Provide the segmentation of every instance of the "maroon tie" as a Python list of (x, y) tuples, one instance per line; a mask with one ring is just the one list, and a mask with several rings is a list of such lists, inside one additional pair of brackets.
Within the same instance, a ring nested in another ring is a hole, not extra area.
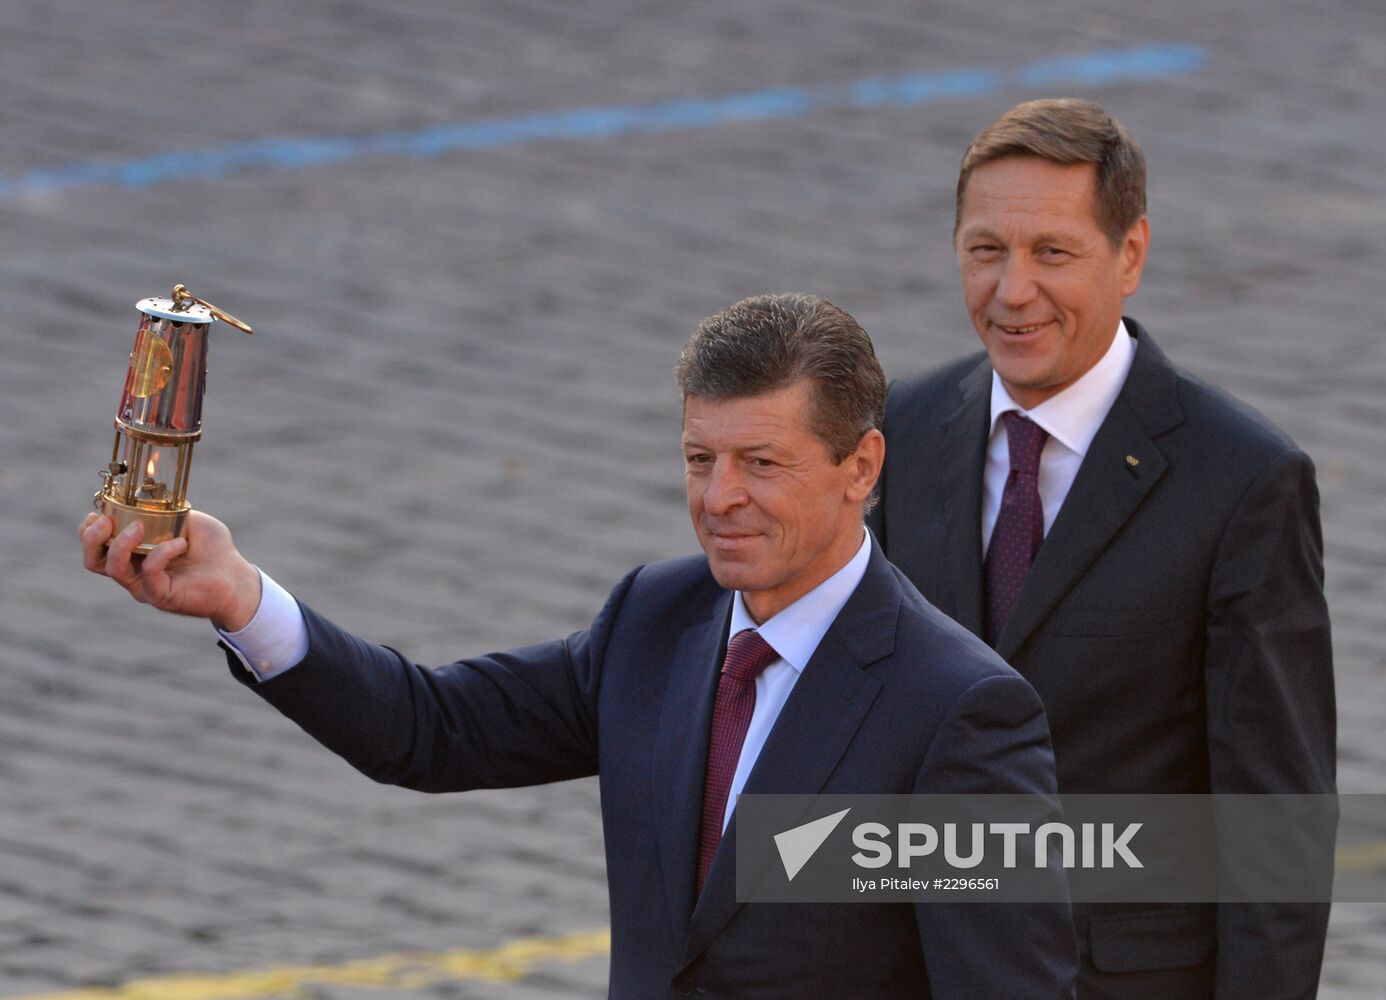
[(726, 803), (755, 704), (755, 678), (779, 655), (753, 629), (745, 629), (730, 640), (719, 680), (713, 714), (702, 807), (696, 891), (700, 893), (721, 839)]
[(1044, 517), (1038, 486), (1040, 456), (1048, 436), (1047, 432), (1019, 413), (1011, 411), (1001, 414), (1007, 430), (1010, 468), (984, 564), (986, 599), (984, 637), (989, 644), (995, 645), (1044, 536)]

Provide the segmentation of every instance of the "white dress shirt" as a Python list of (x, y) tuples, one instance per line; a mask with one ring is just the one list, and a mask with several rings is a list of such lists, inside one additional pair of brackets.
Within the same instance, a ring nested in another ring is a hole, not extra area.
[[(871, 537), (863, 528), (863, 540), (853, 558), (834, 575), (759, 626), (751, 618), (740, 592), (734, 593), (729, 636), (748, 628), (757, 630), (778, 655), (756, 678), (756, 703), (734, 775), (723, 820), (724, 830), (740, 793), (779, 714), (806, 664), (864, 575), (871, 551)], [(296, 600), (261, 570), (262, 599), (255, 615), (245, 628), (233, 633), (219, 632), (234, 654), (254, 676), (264, 681), (295, 666), (308, 652), (308, 634)]]
[(871, 550), (870, 534), (863, 531), (863, 541), (854, 557), (834, 575), (758, 627), (747, 610), (740, 592), (734, 594), (729, 637), (747, 628), (755, 629), (780, 657), (766, 666), (756, 679), (756, 702), (729, 791), (723, 822), (724, 833), (738, 796), (743, 788), (771, 730), (800, 675), (831, 625), (864, 576)]
[(1072, 485), (1087, 450), (1119, 394), (1129, 372), (1135, 353), (1135, 342), (1120, 322), (1115, 337), (1102, 358), (1075, 382), (1028, 411), (1014, 401), (997, 373), (993, 371), (991, 398), (991, 429), (984, 471), (981, 524), (983, 553), (987, 551), (999, 512), (1003, 490), (1010, 471), (1008, 437), (1002, 415), (1010, 410), (1021, 413), (1050, 434), (1041, 453), (1038, 484), (1046, 536)]
[(257, 567), (261, 581), (261, 599), (255, 615), (245, 627), (235, 632), (217, 631), (248, 671), (259, 680), (266, 680), (297, 664), (305, 658), (308, 650), (307, 630), (296, 600), (270, 577)]

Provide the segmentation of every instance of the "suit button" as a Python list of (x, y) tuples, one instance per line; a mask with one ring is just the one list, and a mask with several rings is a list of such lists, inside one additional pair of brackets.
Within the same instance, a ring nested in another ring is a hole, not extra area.
[(680, 996), (692, 996), (695, 989), (695, 984), (693, 978), (687, 975), (679, 975), (673, 981), (673, 990)]

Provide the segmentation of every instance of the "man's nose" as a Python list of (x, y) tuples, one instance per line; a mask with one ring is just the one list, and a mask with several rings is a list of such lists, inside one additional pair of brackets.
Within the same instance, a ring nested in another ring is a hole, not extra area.
[(1001, 305), (1009, 309), (1017, 309), (1029, 303), (1036, 296), (1037, 288), (1034, 261), (1026, 254), (1010, 254), (1002, 265), (996, 289), (995, 300)]
[(714, 516), (719, 516), (747, 502), (748, 496), (744, 479), (738, 464), (733, 458), (718, 458), (709, 476), (703, 500), (705, 511)]

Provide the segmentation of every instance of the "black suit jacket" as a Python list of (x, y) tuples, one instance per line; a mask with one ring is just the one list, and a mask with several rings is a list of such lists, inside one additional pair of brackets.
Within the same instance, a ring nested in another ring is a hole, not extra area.
[[(703, 557), (637, 568), (618, 585), (591, 627), (565, 639), (428, 670), (346, 633), (304, 607), (311, 647), (305, 661), (254, 689), (320, 741), (377, 780), (434, 792), (529, 784), (600, 774), (612, 923), (611, 996), (636, 1000), (692, 994), (744, 998), (1070, 998), (1077, 958), (1068, 904), (738, 904), (734, 897), (734, 835), (725, 836), (703, 891), (694, 896), (698, 832), (712, 705), (728, 627), (731, 596), (714, 582)], [(1042, 707), (1032, 688), (981, 642), (931, 607), (874, 546), (865, 576), (807, 664), (764, 745), (744, 791), (751, 793), (1054, 792), (1053, 760)]]
[[(1333, 792), (1335, 771), (1335, 712), (1328, 615), (1324, 599), (1318, 498), (1311, 461), (1255, 411), (1173, 367), (1142, 327), (1126, 319), (1137, 342), (1133, 365), (1029, 571), (995, 648), (1038, 690), (1049, 715), (1062, 793)], [(981, 489), (990, 418), (991, 367), (981, 354), (891, 386), (886, 419), (887, 457), (873, 526), (888, 555), (932, 603), (977, 634), (983, 621)], [(1316, 992), (1327, 919), (1326, 906), (1074, 907), (1084, 961), (1079, 996), (1303, 998)]]

